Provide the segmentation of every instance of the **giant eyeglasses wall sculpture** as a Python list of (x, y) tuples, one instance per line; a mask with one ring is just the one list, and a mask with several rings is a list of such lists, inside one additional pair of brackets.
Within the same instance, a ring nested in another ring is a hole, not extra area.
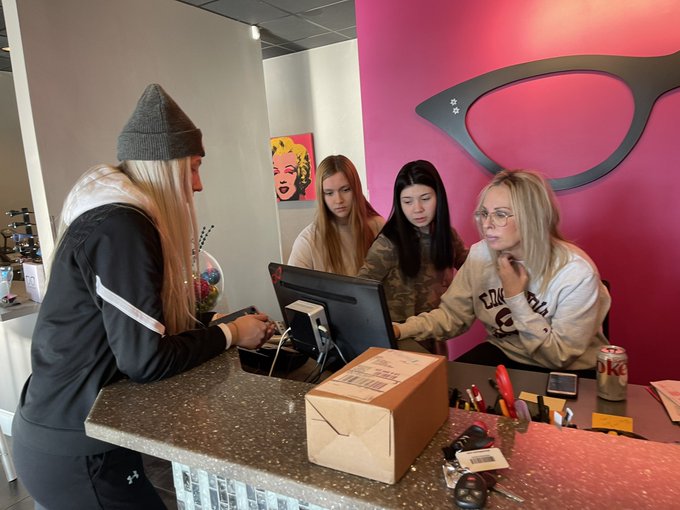
[(629, 87), (634, 99), (634, 111), (630, 127), (620, 144), (608, 158), (593, 167), (573, 175), (549, 180), (554, 190), (566, 190), (590, 183), (609, 173), (625, 159), (640, 138), (655, 103), (663, 94), (680, 86), (680, 51), (669, 55), (652, 57), (642, 57), (599, 55), (586, 55), (566, 56), (539, 60), (498, 69), (473, 78), (443, 91), (421, 103), (415, 109), (418, 114), (442, 129), (457, 141), (472, 157), (493, 174), (500, 172), (502, 167), (481, 150), (467, 129), (466, 118), (469, 110), (474, 103), (490, 92), (514, 83), (546, 75), (571, 72), (587, 72), (604, 73), (619, 79)]

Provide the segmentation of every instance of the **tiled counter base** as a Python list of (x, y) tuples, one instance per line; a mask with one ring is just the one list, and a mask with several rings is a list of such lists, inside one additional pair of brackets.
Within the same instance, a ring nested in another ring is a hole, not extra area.
[(269, 491), (254, 487), (243, 482), (219, 476), (175, 462), (172, 463), (175, 490), (177, 496), (178, 510), (326, 510), (322, 507)]

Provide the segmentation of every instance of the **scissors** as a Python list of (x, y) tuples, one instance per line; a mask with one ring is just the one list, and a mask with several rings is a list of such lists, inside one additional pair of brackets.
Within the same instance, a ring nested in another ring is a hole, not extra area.
[(496, 381), (500, 395), (506, 403), (510, 417), (516, 419), (517, 417), (515, 406), (514, 392), (509, 375), (505, 366), (501, 364), (497, 366), (496, 373)]

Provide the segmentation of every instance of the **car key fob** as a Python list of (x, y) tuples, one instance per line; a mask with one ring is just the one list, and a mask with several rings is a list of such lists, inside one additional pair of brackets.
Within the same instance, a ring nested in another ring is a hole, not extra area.
[(460, 508), (467, 509), (479, 509), (483, 508), (486, 502), (488, 494), (488, 488), (485, 480), (479, 473), (467, 473), (462, 475), (458, 481), (454, 490), (454, 496), (456, 505)]
[(466, 451), (491, 447), (494, 442), (494, 438), (488, 435), (488, 428), (484, 422), (476, 421), (463, 432), (463, 433), (453, 440), (449, 446), (442, 448), (444, 455), (447, 460), (451, 460), (455, 458), (455, 454), (460, 451)]

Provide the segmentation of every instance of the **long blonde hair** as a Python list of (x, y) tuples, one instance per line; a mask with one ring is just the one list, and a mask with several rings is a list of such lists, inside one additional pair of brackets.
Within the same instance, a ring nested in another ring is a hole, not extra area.
[[(369, 218), (379, 215), (368, 202), (364, 196), (359, 176), (354, 164), (346, 157), (342, 155), (332, 155), (325, 158), (317, 167), (316, 180), (316, 198), (317, 202), (316, 227), (317, 245), (321, 247), (323, 255), (324, 265), (333, 273), (349, 275), (354, 275), (364, 263), (365, 256), (373, 241), (375, 236), (370, 227)], [(345, 175), (352, 191), (353, 200), (349, 218), (351, 233), (355, 245), (353, 261), (343, 260), (340, 237), (335, 216), (327, 207), (324, 199), (323, 186), (323, 181), (339, 172)]]
[(193, 275), (197, 272), (196, 259), (192, 253), (198, 253), (197, 238), (197, 227), (192, 188), (191, 163), (190, 156), (185, 158), (166, 161), (126, 161), (121, 164), (120, 168), (130, 179), (151, 201), (155, 210), (149, 212), (152, 216), (160, 237), (164, 262), (162, 292), (162, 299), (165, 325), (167, 334), (175, 334), (194, 327), (196, 302), (193, 284)]
[[(537, 173), (526, 170), (505, 170), (495, 175), (491, 182), (481, 191), (477, 208), (480, 209), (487, 193), (492, 188), (498, 186), (506, 186), (510, 193), (512, 210), (518, 227), (524, 256), (524, 263), (532, 277), (540, 281), (540, 290), (544, 291), (552, 278), (568, 261), (568, 243), (559, 230), (560, 215), (553, 192), (543, 177)], [(492, 256), (497, 257), (497, 253), (492, 250)]]

